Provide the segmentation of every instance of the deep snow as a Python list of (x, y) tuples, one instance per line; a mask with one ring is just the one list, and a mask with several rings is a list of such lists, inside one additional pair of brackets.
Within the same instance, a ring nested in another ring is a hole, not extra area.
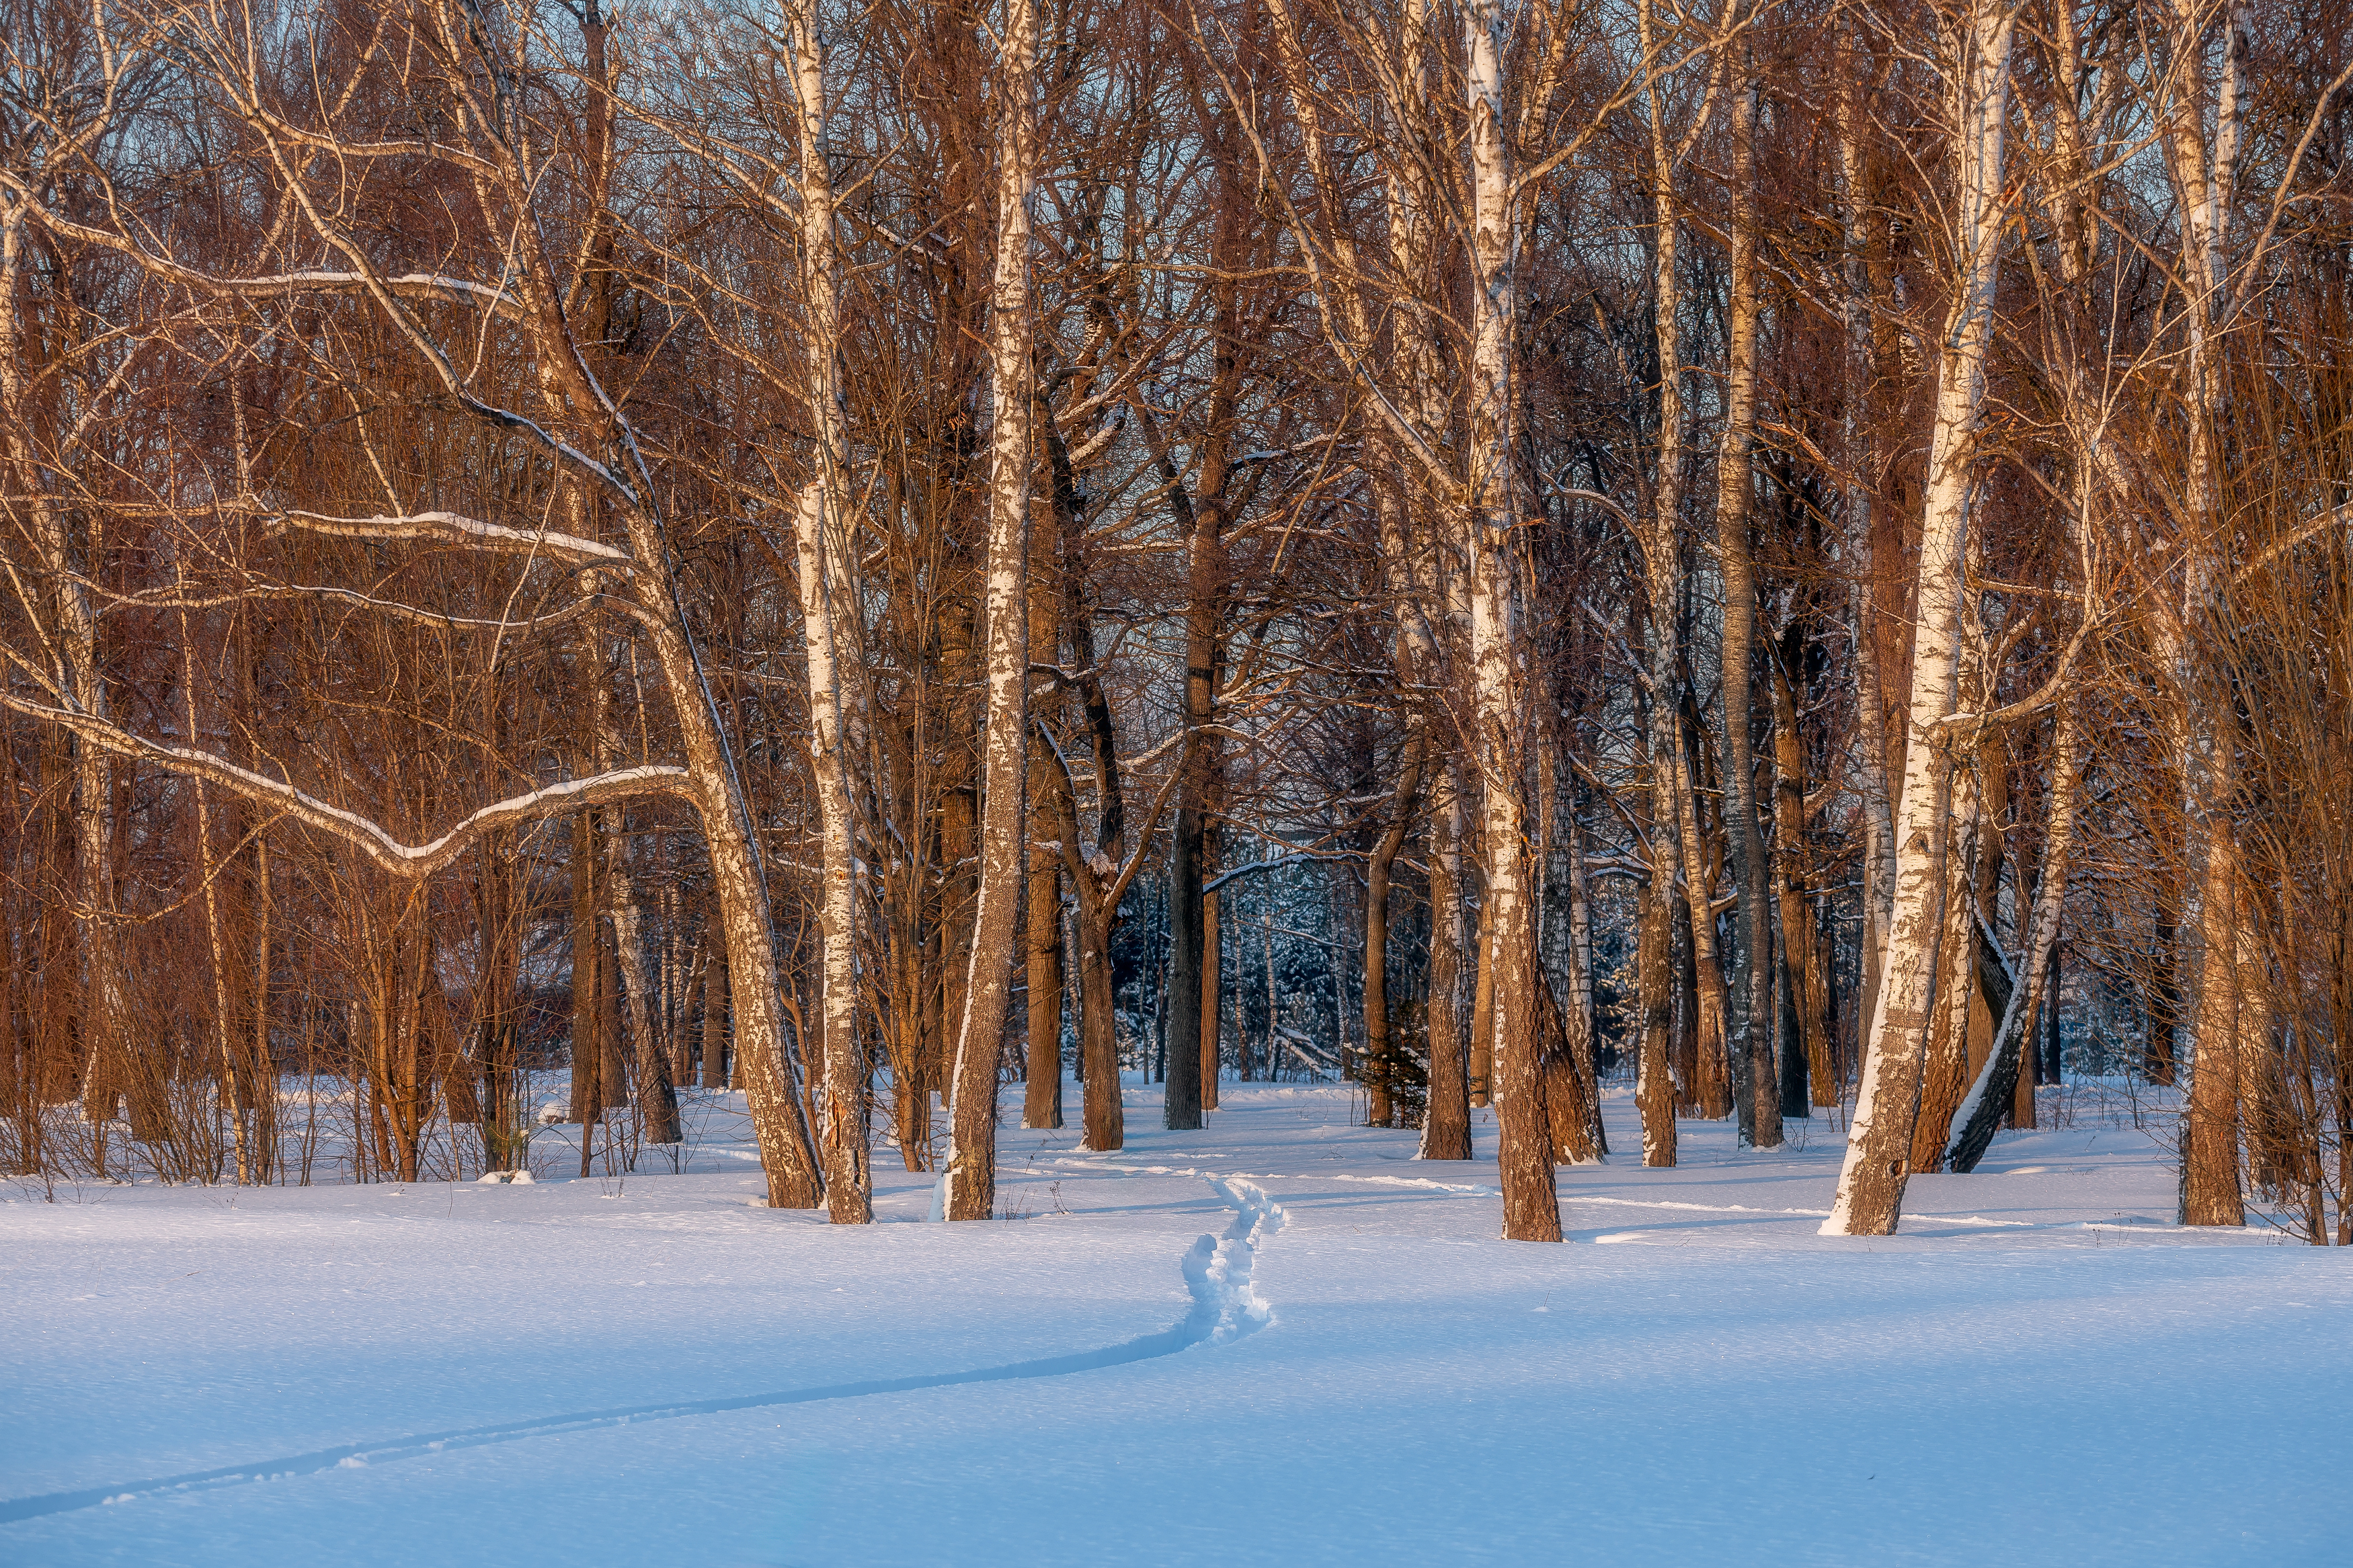
[[(1500, 1243), (1489, 1123), (1482, 1165), (1413, 1163), (1414, 1135), (1355, 1128), (1345, 1089), (1231, 1084), (1205, 1133), (1162, 1132), (1155, 1089), (1131, 1087), (1124, 1152), (1080, 1152), (1077, 1131), (1003, 1133), (1001, 1223), (926, 1226), (933, 1181), (877, 1147), (877, 1226), (836, 1230), (815, 1215), (746, 1206), (761, 1188), (733, 1097), (705, 1104), (689, 1173), (501, 1184), (230, 1189), (16, 1189), (0, 1213), (0, 1289), (12, 1344), (0, 1404), (0, 1563), (662, 1563), (686, 1564), (1582, 1562), (2341, 1563), (2353, 1555), (2353, 1280), (2344, 1255), (2248, 1233), (2178, 1231), (2168, 1152), (2120, 1112), (2000, 1139), (1978, 1175), (1915, 1179), (1903, 1236), (1875, 1242), (1820, 1238), (1840, 1149), (1827, 1121), (1780, 1155), (1734, 1155), (1725, 1124), (1683, 1123), (1683, 1166), (1647, 1173), (1630, 1157), (1560, 1173), (1567, 1247)], [(1638, 1148), (1630, 1101), (1609, 1102), (1613, 1146)]]

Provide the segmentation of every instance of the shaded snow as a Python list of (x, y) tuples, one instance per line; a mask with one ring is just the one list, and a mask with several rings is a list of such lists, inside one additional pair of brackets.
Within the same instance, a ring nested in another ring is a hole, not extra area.
[[(1155, 1089), (1131, 1088), (1126, 1150), (1082, 1153), (1078, 1131), (1003, 1133), (1001, 1224), (925, 1226), (934, 1179), (877, 1150), (877, 1226), (837, 1231), (812, 1215), (760, 1208), (737, 1097), (716, 1097), (684, 1175), (244, 1191), (117, 1186), (0, 1205), (0, 1300), (13, 1330), (0, 1425), (0, 1563), (587, 1562), (730, 1564), (1571, 1562), (1682, 1563), (1731, 1552), (1799, 1563), (2341, 1563), (2353, 1514), (2353, 1277), (2340, 1253), (2174, 1226), (2168, 1152), (2121, 1116), (1999, 1139), (1978, 1174), (1915, 1179), (1902, 1236), (1871, 1242), (1818, 1237), (1840, 1151), (1827, 1122), (1787, 1153), (1735, 1156), (1725, 1124), (1683, 1123), (1684, 1166), (1645, 1172), (1629, 1157), (1560, 1173), (1565, 1220), (1573, 1247), (1502, 1244), (1493, 1165), (1412, 1163), (1415, 1134), (1353, 1128), (1344, 1089), (1232, 1084), (1204, 1133), (1160, 1131)], [(1608, 1102), (1614, 1147), (1639, 1147), (1629, 1100)]]

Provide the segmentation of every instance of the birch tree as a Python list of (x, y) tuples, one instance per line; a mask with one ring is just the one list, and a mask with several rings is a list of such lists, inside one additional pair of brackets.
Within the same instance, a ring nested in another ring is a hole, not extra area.
[(1024, 798), (1029, 752), (1028, 527), (1030, 500), (1032, 390), (1029, 258), (1037, 22), (1033, 0), (1007, 0), (997, 77), (998, 238), (991, 312), (991, 401), (993, 420), (987, 600), (988, 701), (979, 896), (965, 1011), (955, 1052), (951, 1146), (944, 1208), (949, 1220), (992, 1217), (999, 1045), (1008, 1009), (1019, 901), (1027, 868)]
[(1917, 576), (1918, 610), (1903, 786), (1895, 816), (1896, 873), (1891, 929), (1833, 1212), (1820, 1228), (1831, 1236), (1892, 1235), (1898, 1225), (1919, 1098), (1927, 1030), (1937, 996), (1937, 962), (1947, 876), (1952, 763), (1938, 731), (1956, 703), (1967, 536), (2007, 202), (2003, 159), (2010, 52), (2017, 11), (2009, 0), (1972, 0), (1947, 28), (1941, 67), (1947, 96), (1955, 193), (1948, 237), (1956, 288), (1940, 341), (1936, 407)]

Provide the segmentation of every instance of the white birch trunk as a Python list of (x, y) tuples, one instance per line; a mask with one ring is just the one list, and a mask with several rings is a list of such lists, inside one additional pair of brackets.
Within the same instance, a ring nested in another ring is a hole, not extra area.
[(948, 1220), (986, 1219), (993, 1215), (998, 1056), (1009, 996), (1026, 859), (1024, 837), (1029, 680), (1028, 527), (1032, 470), (1030, 438), (1034, 400), (1030, 374), (1029, 210), (1038, 22), (1033, 0), (1008, 0), (998, 77), (998, 232), (991, 312), (992, 473), (985, 615), (988, 689), (985, 737), (985, 796), (977, 906), (965, 1006), (952, 1068), (951, 1142), (943, 1209)]
[(1482, 843), (1486, 871), (1486, 954), (1496, 966), (1491, 1024), (1501, 1143), (1499, 1159), (1506, 1240), (1558, 1241), (1561, 1232), (1534, 1014), (1533, 923), (1524, 838), (1518, 721), (1525, 658), (1515, 601), (1518, 499), (1513, 434), (1516, 219), (1504, 135), (1505, 16), (1498, 0), (1472, 0), (1463, 14), (1472, 192), (1472, 317), (1467, 485), (1462, 539), (1470, 567), (1471, 654), (1478, 767), (1483, 787)]
[(2226, 37), (2211, 142), (2205, 111), (2205, 52), (2214, 13), (2206, 0), (2172, 0), (2171, 84), (2162, 134), (2181, 210), (2181, 279), (2191, 295), (2182, 306), (2189, 449), (2182, 498), (2184, 572), (2179, 609), (2158, 616), (2161, 656), (2172, 677), (2170, 751), (2185, 807), (2186, 884), (2195, 903), (2187, 919), (2189, 981), (2182, 1016), (2189, 1025), (2189, 1079), (2183, 1096), (2181, 1224), (2243, 1226), (2244, 1209), (2239, 1177), (2238, 995), (2235, 830), (2225, 804), (2234, 769), (2226, 731), (2229, 697), (2203, 691), (2193, 661), (2191, 628), (2209, 605), (2228, 549), (2218, 513), (2217, 444), (2227, 391), (2217, 339), (2225, 300), (2229, 222), (2244, 115), (2241, 79), (2248, 46), (2246, 7), (2235, 0), (2222, 12)]
[(1953, 710), (1957, 687), (1967, 524), (2004, 216), (2003, 141), (2014, 11), (2005, 0), (1973, 0), (1955, 29), (1948, 73), (1954, 105), (1957, 290), (1942, 342), (1918, 574), (1918, 617), (1904, 777), (1896, 819), (1896, 868), (1891, 926), (1850, 1135), (1832, 1214), (1820, 1228), (1823, 1235), (1892, 1235), (1899, 1222), (1936, 980), (1946, 863), (1949, 758), (1936, 738), (1936, 723)]
[[(825, 132), (828, 104), (815, 0), (795, 0), (785, 16), (795, 89), (807, 342), (807, 399), (816, 431), (815, 474), (797, 497), (796, 539), (812, 723), (812, 752), (822, 847), (819, 925), (822, 935), (821, 1061), (818, 1134), (829, 1214), (835, 1224), (871, 1222), (864, 1049), (857, 1030), (857, 910), (855, 823), (848, 789), (842, 644), (853, 637), (854, 600), (849, 592), (848, 441), (839, 368), (840, 258)], [(738, 981), (739, 1017), (745, 988)]]

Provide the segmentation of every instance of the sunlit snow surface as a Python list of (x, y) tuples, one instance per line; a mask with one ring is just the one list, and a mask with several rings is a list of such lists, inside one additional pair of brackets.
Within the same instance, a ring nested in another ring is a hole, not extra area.
[(2000, 1136), (1978, 1175), (1915, 1179), (1901, 1237), (1868, 1242), (1818, 1238), (1839, 1155), (1828, 1121), (1782, 1155), (1734, 1155), (1727, 1126), (1684, 1121), (1682, 1168), (1642, 1171), (1630, 1100), (1610, 1100), (1611, 1163), (1561, 1172), (1567, 1247), (1500, 1243), (1489, 1121), (1474, 1164), (1415, 1163), (1414, 1135), (1353, 1128), (1346, 1090), (1229, 1084), (1206, 1133), (1160, 1131), (1157, 1088), (1130, 1087), (1125, 1151), (1082, 1153), (1077, 1131), (1003, 1134), (999, 1223), (927, 1226), (933, 1183), (877, 1147), (877, 1226), (760, 1208), (737, 1098), (698, 1102), (689, 1173), (563, 1181), (552, 1133), (538, 1184), (266, 1189), (1, 1188), (0, 1563), (822, 1565), (909, 1563), (2347, 1563), (2353, 1544), (2353, 1254), (2172, 1227), (2173, 1169), (2156, 1124), (2086, 1111), (2061, 1130)]

